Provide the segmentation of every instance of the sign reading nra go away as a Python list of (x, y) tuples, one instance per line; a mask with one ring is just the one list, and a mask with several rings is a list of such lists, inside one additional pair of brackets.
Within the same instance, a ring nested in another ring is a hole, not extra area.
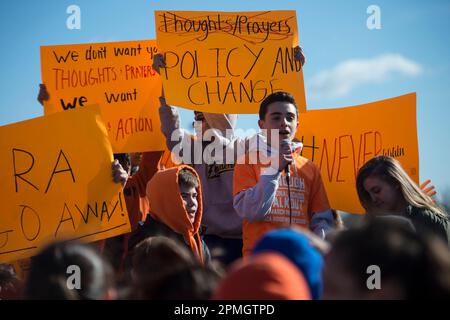
[(8, 262), (33, 256), (47, 244), (56, 240), (78, 239), (88, 242), (94, 241), (125, 233), (130, 231), (130, 225), (121, 185), (112, 181), (111, 166), (113, 159), (111, 146), (108, 140), (107, 132), (100, 115), (98, 106), (91, 106), (88, 108), (56, 113), (51, 115), (0, 127), (0, 156), (3, 160), (0, 175), (1, 182), (0, 189), (0, 262)]

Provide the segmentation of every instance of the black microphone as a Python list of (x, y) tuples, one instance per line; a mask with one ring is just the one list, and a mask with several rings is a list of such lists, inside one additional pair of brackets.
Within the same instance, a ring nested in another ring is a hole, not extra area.
[[(280, 149), (286, 145), (292, 146), (291, 145), (291, 141), (288, 139), (283, 139), (280, 144)], [(288, 163), (284, 169), (284, 171), (287, 177), (290, 177), (290, 163)]]
[(290, 176), (290, 163), (288, 163), (285, 168), (284, 170), (287, 177), (289, 178)]
[[(290, 192), (291, 194), (290, 187), (290, 163), (288, 163), (284, 169), (286, 176), (287, 189), (288, 193), (289, 209), (289, 226), (293, 225), (292, 224), (292, 212), (291, 197)], [(290, 149), (291, 147), (291, 141), (288, 139), (283, 139), (280, 144), (280, 149), (286, 145), (289, 145)]]

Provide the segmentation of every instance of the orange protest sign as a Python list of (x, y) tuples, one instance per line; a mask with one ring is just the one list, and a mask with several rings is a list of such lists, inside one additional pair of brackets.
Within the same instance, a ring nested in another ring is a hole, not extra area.
[(330, 202), (332, 208), (352, 213), (365, 213), (359, 202), (356, 190), (356, 176), (359, 169), (362, 165), (374, 156), (383, 155), (391, 156), (399, 160), (406, 171), (415, 182), (419, 182), (419, 164), (416, 119), (416, 94), (412, 93), (398, 97), (353, 107), (317, 110), (312, 110), (299, 116), (299, 128), (296, 134), (296, 138), (304, 143), (302, 155), (311, 160), (320, 168), (322, 176)]
[(58, 113), (18, 123), (0, 127), (0, 155), (4, 161), (0, 175), (1, 182), (0, 189), (0, 262), (13, 261), (31, 256), (50, 242), (61, 239), (80, 239), (87, 242), (94, 241), (121, 234), (130, 231), (130, 225), (121, 185), (112, 181), (111, 166), (113, 160), (111, 148), (98, 106), (91, 106), (87, 108)]
[(298, 43), (296, 11), (234, 12), (155, 11), (157, 41), (159, 50), (164, 53), (166, 66), (161, 73), (167, 103), (194, 110), (215, 113), (241, 113), (245, 114), (258, 113), (260, 102), (268, 95), (275, 91), (287, 91), (294, 95), (301, 113), (306, 111), (303, 77), (300, 61), (294, 59), (294, 48)]
[(50, 46), (41, 46), (41, 57), (42, 79), (49, 92), (50, 100), (45, 103), (45, 114), (74, 109), (82, 108), (89, 104), (100, 104), (101, 112), (106, 125), (114, 153), (164, 150), (165, 141), (161, 132), (158, 110), (161, 91), (161, 83), (160, 76), (151, 69), (153, 56), (157, 52), (156, 41), (152, 40), (136, 41)]

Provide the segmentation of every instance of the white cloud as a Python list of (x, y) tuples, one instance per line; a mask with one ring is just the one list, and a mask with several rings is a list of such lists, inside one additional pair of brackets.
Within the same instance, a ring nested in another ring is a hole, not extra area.
[(417, 63), (404, 57), (399, 54), (385, 54), (371, 59), (353, 59), (342, 62), (332, 69), (323, 71), (314, 76), (306, 83), (307, 91), (307, 95), (313, 100), (317, 100), (325, 98), (331, 99), (344, 96), (349, 93), (354, 88), (359, 85), (385, 81), (395, 72), (409, 76), (414, 76), (419, 75), (422, 71), (422, 67)]

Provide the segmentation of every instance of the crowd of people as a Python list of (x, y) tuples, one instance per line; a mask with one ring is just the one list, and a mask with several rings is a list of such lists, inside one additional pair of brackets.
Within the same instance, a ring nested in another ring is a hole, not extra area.
[[(309, 160), (299, 155), (302, 145), (294, 139), (299, 123), (299, 115), (294, 97), (286, 92), (274, 92), (261, 101), (258, 124), (262, 132), (254, 137), (238, 138), (232, 134), (238, 116), (195, 112), (196, 136), (182, 129), (177, 108), (167, 105), (162, 91), (159, 112), (162, 132), (166, 138), (167, 150), (130, 154), (115, 154), (112, 166), (112, 179), (122, 185), (132, 229), (130, 233), (89, 244), (70, 241), (53, 243), (31, 259), (30, 269), (25, 279), (20, 279), (10, 264), (0, 265), (0, 299), (75, 299), (80, 300), (119, 299), (172, 299), (195, 300), (218, 299), (277, 300), (450, 298), (450, 217), (429, 194), (414, 183), (396, 159), (385, 156), (374, 157), (359, 169), (355, 187), (366, 214), (359, 224), (347, 228), (338, 213), (331, 208), (319, 169)], [(67, 267), (76, 265), (81, 269), (79, 286), (69, 286)], [(196, 158), (213, 143), (221, 143), (213, 161)], [(154, 68), (157, 72), (164, 67), (163, 55), (154, 58)], [(42, 84), (38, 99), (41, 103), (51, 95)], [(379, 270), (379, 278), (373, 278), (369, 270)], [(301, 50), (297, 48), (297, 59), (305, 60)], [(200, 150), (193, 142), (200, 140)], [(210, 138), (203, 139), (207, 131)]]

